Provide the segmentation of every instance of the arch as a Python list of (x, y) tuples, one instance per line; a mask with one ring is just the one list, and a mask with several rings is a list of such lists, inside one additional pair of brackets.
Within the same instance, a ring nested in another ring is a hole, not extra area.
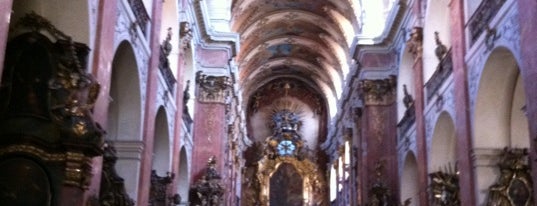
[(130, 197), (137, 197), (141, 162), (139, 157), (142, 138), (142, 108), (140, 83), (135, 56), (132, 46), (126, 40), (120, 43), (117, 49), (112, 62), (112, 77), (111, 77), (107, 128), (108, 134), (105, 139), (113, 141), (118, 153), (118, 160), (115, 167), (120, 177), (124, 178), (126, 191)]
[(417, 162), (416, 158), (413, 152), (409, 152), (406, 156), (403, 167), (403, 171), (401, 177), (401, 200), (403, 201), (411, 197), (411, 206), (418, 205), (419, 199), (419, 182)]
[(158, 110), (155, 120), (155, 130), (154, 139), (153, 152), (152, 169), (156, 171), (157, 174), (162, 176), (166, 174), (166, 172), (170, 172), (171, 158), (170, 159), (171, 154), (170, 149), (171, 145), (170, 142), (170, 138), (168, 126), (168, 121), (164, 107), (161, 106)]
[(414, 59), (411, 53), (403, 49), (402, 51), (406, 51), (402, 55), (399, 70), (397, 85), (397, 104), (398, 122), (403, 118), (406, 111), (407, 110), (404, 104), (403, 98), (405, 97), (404, 89), (403, 85), (406, 85), (407, 92), (413, 97), (415, 98), (414, 92), (415, 92), (413, 64), (414, 66)]
[(528, 147), (530, 139), (529, 135), (527, 118), (524, 113), (525, 97), (525, 93), (522, 84), (522, 80), (516, 59), (511, 51), (504, 47), (497, 47), (491, 53), (484, 65), (481, 75), (476, 96), (473, 122), (474, 134), (474, 151), (476, 151), (476, 162), (490, 162), (487, 164), (476, 164), (476, 175), (478, 195), (478, 202), (483, 203), (490, 185), (494, 184), (497, 178), (497, 168), (495, 164), (496, 156), (501, 149), (505, 147)]
[(443, 111), (439, 116), (436, 122), (432, 139), (430, 150), (430, 159), (428, 163), (428, 169), (429, 173), (441, 170), (442, 171), (450, 167), (453, 168), (456, 162), (456, 149), (455, 126), (452, 117), (447, 113), (449, 112)]
[(506, 146), (517, 147), (526, 147), (529, 143), (529, 139), (527, 119), (524, 114), (525, 96), (516, 59), (510, 51), (503, 47), (499, 47), (492, 52), (486, 62), (482, 71), (475, 103), (474, 118), (474, 146), (477, 148), (502, 148)]
[(137, 70), (138, 67), (135, 60), (135, 55), (132, 47), (127, 41), (123, 41), (118, 47), (112, 63), (112, 74), (110, 90), (110, 100), (108, 118), (108, 139), (115, 140), (142, 141), (141, 131), (142, 125), (142, 112), (141, 99), (140, 82)]
[(435, 54), (436, 45), (434, 32), (439, 32), (439, 38), (444, 45), (449, 49), (451, 44), (450, 24), (449, 15), (450, 11), (449, 4), (450, 0), (428, 0), (426, 15), (423, 32), (423, 63), (424, 69), (423, 74), (424, 82), (427, 82), (435, 71), (439, 62)]
[(189, 166), (188, 158), (189, 160), (186, 150), (184, 146), (181, 148), (179, 160), (180, 159), (177, 178), (178, 191), (177, 192), (180, 196), (182, 198), (181, 203), (187, 203), (189, 195), (188, 196), (190, 181), (189, 183), (190, 177)]

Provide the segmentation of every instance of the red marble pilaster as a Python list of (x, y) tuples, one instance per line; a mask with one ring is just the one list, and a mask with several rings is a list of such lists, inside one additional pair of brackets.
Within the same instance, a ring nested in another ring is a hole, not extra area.
[(4, 64), (5, 52), (7, 43), (7, 39), (9, 30), (10, 19), (12, 8), (12, 6), (13, 0), (0, 0), (0, 53), (0, 81), (2, 78), (2, 76)]
[[(176, 97), (176, 105), (175, 120), (174, 131), (173, 144), (174, 144), (172, 156), (172, 171), (175, 175), (176, 179), (172, 182), (171, 187), (175, 193), (177, 189), (179, 183), (177, 180), (180, 175), (189, 175), (187, 174), (179, 174), (180, 157), (180, 153), (181, 149), (180, 145), (184, 144), (182, 141), (181, 135), (184, 131), (183, 130), (183, 111), (184, 107), (183, 96), (184, 95), (183, 90), (184, 87), (182, 83), (183, 75), (184, 55), (179, 55), (178, 62), (176, 70), (177, 78), (177, 85), (175, 97)], [(185, 51), (180, 51), (178, 52), (182, 53)], [(181, 198), (186, 199), (186, 196)]]
[[(95, 44), (90, 46), (94, 52), (93, 59), (93, 68), (91, 68), (92, 73), (96, 80), (101, 86), (101, 90), (93, 111), (93, 119), (105, 128), (107, 124), (107, 120), (109, 93), (109, 87), (111, 79), (111, 67), (114, 54), (114, 50), (113, 46), (114, 40), (117, 4), (117, 0), (100, 0), (99, 5), (95, 37)], [(86, 199), (90, 197), (96, 198), (99, 195), (102, 166), (102, 157), (93, 158), (93, 177), (88, 191), (86, 195)]]
[[(419, 191), (418, 195), (419, 199), (417, 202), (421, 205), (425, 206), (429, 205), (429, 200), (427, 191), (428, 185), (428, 174), (427, 170), (428, 166), (427, 157), (427, 144), (425, 132), (424, 99), (424, 92), (423, 65), (422, 50), (423, 44), (422, 37), (423, 39), (422, 29), (418, 27), (413, 29), (412, 37), (407, 44), (408, 46), (408, 52), (412, 53), (414, 58), (413, 71), (415, 89), (414, 91), (415, 97), (414, 102), (415, 112), (416, 134), (418, 178), (418, 183)], [(417, 200), (410, 200), (415, 202)]]
[(526, 113), (529, 127), (530, 143), (530, 163), (532, 171), (532, 178), (534, 182), (533, 187), (533, 199), (537, 200), (537, 164), (533, 161), (537, 159), (537, 91), (537, 64), (537, 48), (536, 44), (537, 40), (537, 25), (534, 23), (529, 23), (529, 20), (533, 20), (537, 18), (537, 1), (533, 0), (518, 0), (519, 18), (521, 32), (520, 30), (521, 43), (520, 41), (521, 49), (521, 57), (520, 68), (524, 86), (526, 98)]
[(455, 119), (456, 147), (457, 166), (460, 172), (459, 177), (461, 205), (475, 205), (476, 201), (475, 180), (472, 159), (472, 142), (469, 107), (469, 100), (467, 76), (467, 69), (464, 58), (466, 53), (465, 45), (464, 16), (464, 1), (460, 0), (452, 0), (450, 6), (450, 19), (452, 54), (454, 83)]
[(396, 85), (394, 76), (388, 79), (374, 80), (361, 80), (361, 88), (363, 92), (365, 105), (363, 110), (362, 125), (362, 149), (364, 150), (362, 154), (362, 168), (360, 172), (365, 172), (362, 181), (362, 204), (366, 204), (370, 202), (371, 190), (374, 185), (380, 183), (384, 185), (389, 191), (389, 195), (388, 204), (395, 204), (400, 202), (399, 193), (400, 193), (398, 167), (397, 144), (396, 132), (397, 114), (395, 100), (395, 89)]
[(151, 54), (148, 67), (148, 78), (146, 94), (146, 98), (145, 113), (143, 125), (143, 135), (144, 149), (142, 152), (142, 156), (140, 176), (140, 182), (138, 188), (138, 194), (137, 201), (138, 205), (144, 205), (148, 203), (149, 199), (149, 194), (151, 183), (150, 181), (151, 177), (152, 164), (155, 129), (155, 122), (157, 107), (156, 103), (159, 80), (158, 73), (160, 71), (158, 68), (160, 60), (160, 42), (159, 38), (161, 30), (162, 7), (163, 1), (154, 0), (152, 9), (150, 38), (149, 42)]
[(191, 170), (191, 184), (195, 184), (198, 179), (204, 174), (207, 164), (208, 159), (212, 156), (216, 156), (217, 164), (216, 168), (218, 169), (219, 174), (223, 174), (223, 163), (225, 156), (224, 146), (227, 142), (225, 127), (225, 104), (221, 103), (204, 103), (197, 100), (195, 107), (195, 119), (193, 133), (193, 154)]

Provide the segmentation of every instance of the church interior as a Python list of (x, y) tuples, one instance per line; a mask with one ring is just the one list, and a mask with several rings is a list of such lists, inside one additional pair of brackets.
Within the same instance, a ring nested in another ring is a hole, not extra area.
[(537, 62), (537, 25), (531, 22), (537, 18), (537, 1), (531, 0), (126, 0), (0, 0), (0, 205), (161, 206), (449, 206), (461, 205), (512, 206), (535, 206), (537, 169)]

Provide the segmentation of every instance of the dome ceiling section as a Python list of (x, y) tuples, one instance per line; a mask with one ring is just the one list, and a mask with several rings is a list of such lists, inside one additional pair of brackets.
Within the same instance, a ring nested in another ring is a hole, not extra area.
[[(316, 57), (317, 62), (323, 62), (320, 64), (327, 65), (335, 70), (340, 68), (339, 62), (333, 52), (329, 52), (325, 49), (327, 45), (320, 43), (309, 38), (305, 38), (300, 36), (282, 36), (266, 41), (263, 43), (250, 50), (244, 50), (246, 57), (238, 57), (242, 59), (239, 66), (245, 66), (241, 68), (250, 68), (247, 66), (250, 61), (255, 61), (256, 58), (262, 58), (268, 56), (273, 52), (273, 48), (279, 45), (283, 45), (290, 44), (291, 46), (296, 45), (300, 45), (304, 47), (310, 51), (315, 53), (319, 57)], [(341, 70), (338, 70), (337, 72), (342, 78)], [(288, 53), (290, 53), (294, 50), (290, 48)]]
[[(299, 0), (285, 1), (279, 0), (277, 1), (247, 0), (234, 1), (232, 13), (233, 14), (232, 19), (233, 24), (232, 29), (235, 31), (243, 31), (245, 25), (249, 25), (253, 19), (257, 19), (258, 17), (271, 12), (281, 10), (301, 10), (325, 16), (327, 9), (332, 9), (337, 12), (355, 25), (358, 25), (356, 16), (354, 12), (354, 1), (352, 0), (328, 0), (330, 1), (322, 0), (323, 1)], [(333, 21), (338, 25), (339, 21)]]
[[(304, 95), (318, 95), (319, 97), (323, 97), (326, 95), (330, 95), (330, 93), (326, 93), (327, 84), (313, 78), (306, 78), (303, 73), (300, 72), (300, 75), (291, 75), (282, 73), (278, 73), (271, 75), (259, 75), (254, 77), (253, 81), (249, 81), (246, 86), (244, 92), (245, 96), (249, 99), (257, 94), (258, 95), (266, 94), (263, 88), (264, 87), (271, 82), (275, 82), (283, 80), (292, 80), (301, 84), (308, 87), (309, 94), (301, 94)], [(327, 100), (323, 98), (323, 106)], [(252, 103), (250, 102), (247, 104), (249, 105)]]
[(243, 30), (239, 30), (241, 37), (241, 45), (243, 45), (245, 40), (249, 38), (253, 35), (255, 37), (264, 39), (268, 36), (263, 35), (266, 30), (267, 26), (276, 23), (281, 27), (283, 24), (291, 22), (299, 22), (299, 28), (307, 28), (306, 25), (308, 25), (320, 28), (326, 33), (336, 40), (340, 46), (344, 48), (348, 48), (350, 44), (345, 38), (343, 34), (344, 33), (333, 21), (329, 21), (326, 17), (326, 14), (321, 15), (305, 11), (297, 10), (282, 10), (278, 11), (272, 12), (259, 18), (255, 20), (250, 24)]
[(298, 72), (292, 74), (279, 72), (271, 73), (262, 73), (257, 75), (252, 79), (245, 83), (243, 88), (245, 88), (243, 95), (245, 99), (250, 99), (260, 87), (270, 81), (275, 80), (281, 78), (291, 78), (299, 80), (305, 83), (315, 90), (313, 92), (324, 97), (327, 104), (323, 105), (323, 106), (327, 107), (329, 117), (333, 117), (337, 111), (336, 112), (337, 104), (335, 97), (337, 96), (327, 83), (321, 81), (317, 78), (308, 76), (301, 71), (296, 71)]
[[(293, 59), (298, 59), (298, 61), (304, 61), (308, 64), (320, 69), (316, 72), (327, 73), (324, 69), (320, 64), (324, 59), (319, 53), (315, 51), (311, 51), (308, 47), (302, 45), (286, 44), (281, 44), (268, 47), (264, 52), (257, 53), (257, 54), (247, 61), (242, 61), (239, 66), (244, 70), (241, 73), (241, 77), (246, 77), (254, 71), (251, 71), (261, 67), (265, 68), (273, 66), (276, 64), (266, 64), (276, 59), (289, 58), (293, 58), (288, 60), (293, 62)], [(281, 63), (285, 64), (291, 62), (284, 62), (280, 61), (277, 63)]]
[[(340, 65), (335, 65), (339, 63), (336, 57), (333, 52), (329, 52), (325, 49), (328, 45), (323, 44), (318, 42), (322, 39), (314, 40), (310, 39), (312, 38), (307, 38), (300, 36), (286, 35), (288, 36), (279, 36), (259, 44), (255, 47), (251, 47), (252, 49), (248, 50), (244, 49), (243, 52), (246, 56), (242, 57), (239, 56), (238, 58), (242, 59), (241, 64), (249, 62), (252, 59), (254, 59), (253, 55), (259, 55), (264, 56), (268, 52), (273, 53), (277, 51), (273, 51), (276, 46), (289, 44), (290, 46), (297, 45), (302, 46), (306, 48), (311, 52), (312, 52), (325, 59), (326, 63), (332, 65), (333, 67), (337, 67)], [(293, 52), (293, 48), (289, 48), (288, 47), (289, 51), (282, 51), (290, 53)], [(282, 49), (287, 49), (286, 47)]]
[(271, 24), (268, 24), (261, 28), (259, 28), (255, 35), (252, 35), (248, 37), (241, 36), (241, 50), (236, 58), (243, 60), (245, 56), (252, 55), (249, 53), (255, 52), (254, 48), (261, 46), (274, 39), (285, 38), (292, 38), (291, 41), (285, 43), (300, 44), (306, 43), (307, 45), (311, 44), (304, 41), (297, 41), (300, 39), (306, 39), (310, 42), (315, 42), (320, 45), (322, 45), (322, 48), (328, 48), (328, 46), (319, 35), (321, 34), (329, 36), (322, 27), (321, 28), (314, 24), (308, 22), (292, 21), (288, 21), (286, 22), (275, 22)]
[(251, 69), (252, 72), (245, 76), (245, 82), (251, 81), (254, 77), (258, 75), (263, 74), (269, 75), (279, 73), (285, 74), (296, 75), (300, 72), (307, 77), (316, 78), (329, 85), (331, 85), (330, 89), (335, 89), (333, 84), (333, 80), (330, 75), (321, 68), (317, 65), (311, 63), (303, 59), (292, 57), (282, 57), (278, 58), (272, 59), (261, 65), (260, 65), (254, 69)]

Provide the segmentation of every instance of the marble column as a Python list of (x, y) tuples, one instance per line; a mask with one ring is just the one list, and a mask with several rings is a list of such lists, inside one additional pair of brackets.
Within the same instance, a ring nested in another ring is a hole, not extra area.
[(472, 142), (470, 116), (470, 111), (467, 75), (467, 68), (464, 57), (466, 53), (465, 38), (464, 5), (464, 0), (453, 0), (450, 5), (450, 19), (452, 54), (453, 73), (454, 83), (455, 118), (456, 150), (457, 166), (460, 172), (459, 179), (461, 205), (476, 205), (476, 200), (475, 179), (471, 152), (473, 147)]
[(526, 98), (526, 113), (528, 121), (530, 138), (530, 156), (533, 182), (533, 195), (534, 201), (537, 197), (537, 164), (533, 161), (537, 159), (537, 91), (537, 73), (537, 46), (535, 46), (537, 41), (537, 25), (533, 23), (529, 23), (529, 20), (537, 19), (537, 2), (534, 0), (518, 0), (519, 17), (520, 27), (521, 29), (520, 34), (521, 60), (520, 65), (521, 74), (523, 81)]
[(163, 1), (152, 1), (151, 24), (150, 37), (149, 41), (151, 54), (148, 65), (148, 78), (146, 94), (146, 99), (145, 112), (143, 126), (143, 135), (144, 149), (142, 152), (142, 156), (140, 176), (140, 183), (138, 186), (138, 192), (137, 203), (140, 205), (144, 205), (148, 203), (151, 184), (151, 173), (153, 161), (153, 154), (155, 131), (155, 119), (158, 106), (156, 102), (159, 80), (158, 74), (160, 71), (159, 67), (160, 59), (160, 49), (161, 43), (160, 39), (162, 16), (162, 7)]
[(399, 183), (396, 130), (397, 118), (396, 106), (395, 102), (396, 98), (396, 81), (395, 76), (390, 76), (389, 78), (372, 80), (367, 79), (360, 81), (360, 87), (364, 104), (361, 121), (362, 135), (362, 140), (361, 144), (362, 150), (361, 167), (362, 177), (361, 191), (362, 189), (362, 203), (367, 204), (375, 201), (372, 194), (376, 193), (376, 198), (381, 204), (384, 200), (390, 205), (394, 205), (399, 203)]
[(193, 133), (193, 150), (191, 172), (191, 185), (195, 183), (204, 173), (207, 166), (207, 162), (211, 156), (216, 156), (216, 168), (220, 175), (224, 173), (225, 144), (227, 144), (226, 119), (225, 120), (226, 101), (230, 91), (231, 83), (228, 76), (216, 76), (204, 75), (201, 71), (196, 74), (196, 82), (197, 92), (194, 115), (195, 119)]
[(425, 132), (424, 99), (424, 94), (423, 63), (423, 29), (420, 27), (416, 27), (412, 29), (411, 37), (407, 43), (408, 52), (412, 54), (414, 59), (413, 68), (413, 72), (415, 89), (414, 94), (415, 94), (414, 105), (415, 111), (416, 133), (418, 179), (419, 195), (418, 193), (419, 200), (410, 200), (419, 203), (419, 205), (427, 206), (429, 204), (427, 191), (428, 185), (427, 144)]

